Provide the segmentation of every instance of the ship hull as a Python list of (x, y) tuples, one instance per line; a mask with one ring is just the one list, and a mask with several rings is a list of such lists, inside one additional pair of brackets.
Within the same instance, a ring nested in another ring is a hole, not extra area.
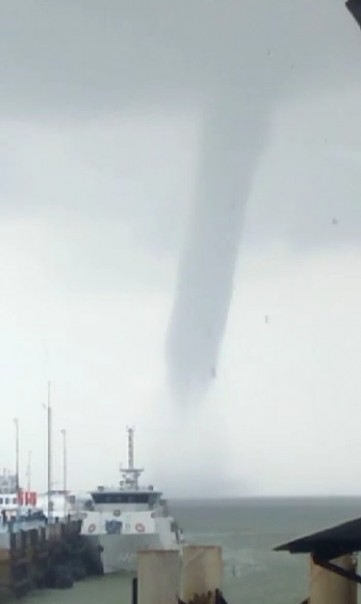
[[(88, 556), (92, 561), (94, 566), (98, 568), (98, 572), (104, 574), (123, 573), (135, 573), (137, 565), (137, 554), (139, 550), (156, 549), (164, 549), (165, 545), (162, 541), (159, 534), (153, 534), (131, 535), (111, 535), (109, 534), (95, 535), (86, 538), (87, 544)], [(170, 549), (180, 549), (175, 544)]]

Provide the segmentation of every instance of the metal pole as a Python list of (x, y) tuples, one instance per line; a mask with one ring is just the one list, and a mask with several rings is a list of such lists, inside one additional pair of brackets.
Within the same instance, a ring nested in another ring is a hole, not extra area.
[(18, 496), (19, 490), (19, 420), (16, 418), (14, 418), (15, 430), (15, 472), (16, 488), (16, 492)]
[(51, 431), (52, 427), (51, 422), (51, 385), (48, 381), (48, 390), (47, 413), (47, 471), (47, 488), (48, 492), (47, 503), (47, 511), (48, 521), (50, 521), (52, 514), (52, 503), (51, 499), (52, 481), (52, 448)]
[(27, 476), (27, 491), (30, 492), (31, 490), (31, 459), (32, 453), (33, 452), (29, 451), (28, 456)]
[(16, 492), (16, 502), (17, 516), (19, 519), (20, 513), (20, 495), (19, 472), (19, 420), (16, 418), (14, 418), (15, 430), (15, 470)]
[(62, 428), (61, 432), (63, 437), (63, 480), (64, 502), (64, 518), (66, 517), (67, 509), (67, 501), (66, 497), (67, 489), (67, 451), (66, 430)]
[(133, 470), (134, 466), (134, 428), (130, 427), (127, 428), (128, 436), (128, 468)]

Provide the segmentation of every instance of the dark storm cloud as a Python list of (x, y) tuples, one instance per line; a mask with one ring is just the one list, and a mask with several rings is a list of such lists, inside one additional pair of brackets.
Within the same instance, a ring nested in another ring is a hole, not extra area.
[[(62, 122), (62, 128), (71, 135), (71, 125), (64, 126), (64, 120), (93, 121), (100, 116), (126, 116), (135, 112), (194, 112), (208, 123), (207, 112), (212, 99), (219, 101), (220, 90), (224, 100), (239, 98), (240, 111), (250, 103), (256, 102), (260, 122), (265, 129), (273, 108), (280, 100), (327, 87), (332, 91), (359, 79), (359, 64), (357, 54), (360, 44), (359, 36), (340, 0), (322, 0), (315, 5), (312, 0), (269, 0), (259, 5), (250, 0), (229, 0), (223, 1), (189, 0), (185, 2), (110, 0), (61, 0), (50, 2), (39, 0), (2, 0), (0, 8), (0, 79), (1, 83), (0, 114), (3, 121), (12, 118), (20, 123), (30, 120), (50, 123)], [(112, 184), (101, 204), (88, 198), (89, 211), (109, 213), (140, 223), (143, 209), (147, 228), (156, 221), (149, 220), (151, 214), (161, 216), (174, 215), (172, 203), (179, 207), (189, 202), (175, 195), (168, 207), (153, 194), (152, 204), (140, 200), (140, 210), (127, 211), (116, 178), (122, 171), (121, 162), (108, 157), (107, 162), (113, 167), (104, 174)], [(23, 176), (17, 173), (12, 141), (2, 142), (4, 158), (1, 160), (4, 185)], [(103, 156), (109, 154), (107, 140), (96, 142)], [(23, 195), (11, 202), (13, 207), (21, 206)], [(26, 127), (17, 136), (29, 137)], [(168, 222), (159, 219), (160, 232)], [(74, 205), (74, 200), (63, 199), (63, 204)], [(260, 133), (249, 133), (258, 140)], [(31, 206), (28, 198), (22, 205)], [(149, 156), (155, 152), (149, 147)]]
[[(358, 72), (356, 61), (351, 60), (358, 39), (340, 1), (334, 0), (318, 2), (317, 6), (310, 0), (296, 0), (292, 3), (281, 0), (268, 0), (260, 5), (248, 0), (209, 1), (191, 0), (186, 2), (110, 0), (66, 0), (51, 2), (36, 0), (3, 0), (0, 7), (1, 25), (0, 52), (2, 60), (0, 69), (2, 88), (0, 107), (3, 115), (52, 117), (66, 114), (82, 118), (89, 113), (125, 111), (132, 104), (148, 107), (153, 104), (163, 106), (201, 103), (219, 90), (219, 86), (231, 84), (246, 96), (250, 89), (263, 94), (266, 89), (272, 97), (299, 91), (305, 86), (333, 84), (356, 76)], [(346, 30), (349, 39), (343, 38)]]
[[(90, 120), (100, 115), (126, 115), (130, 112), (186, 110), (199, 112), (203, 133), (192, 223), (181, 263), (169, 341), (171, 371), (177, 392), (182, 393), (195, 383), (205, 387), (209, 376), (215, 375), (218, 355), (232, 293), (232, 284), (245, 206), (260, 155), (265, 148), (272, 112), (281, 100), (301, 97), (304, 90), (327, 89), (331, 92), (358, 77), (360, 63), (354, 57), (359, 40), (341, 1), (279, 0), (256, 3), (252, 0), (161, 2), (66, 0), (52, 2), (8, 0), (1, 3), (0, 68), (1, 87), (0, 110), (3, 119), (30, 119), (39, 121)], [(300, 237), (299, 212), (293, 210), (294, 227), (288, 237)], [(115, 191), (112, 199), (102, 200), (102, 210), (106, 211), (110, 203), (117, 211), (118, 205)], [(318, 242), (317, 227), (312, 237), (307, 229), (306, 244)], [(139, 209), (132, 218), (138, 222), (142, 213)], [(148, 221), (150, 212), (144, 211), (144, 222)], [(350, 202), (345, 199), (345, 213)]]

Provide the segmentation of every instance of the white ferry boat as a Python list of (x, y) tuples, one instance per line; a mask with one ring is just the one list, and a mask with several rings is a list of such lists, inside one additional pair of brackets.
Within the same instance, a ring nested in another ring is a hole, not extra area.
[[(57, 490), (51, 490), (50, 495), (46, 492), (41, 494), (31, 490), (17, 489), (17, 476), (5, 470), (0, 475), (0, 524), (4, 524), (8, 521), (16, 519), (31, 518), (39, 517), (43, 520), (57, 521), (72, 517), (81, 519), (84, 508), (93, 501), (89, 493), (75, 493), (71, 491)], [(48, 511), (52, 516), (48, 520)]]
[(139, 486), (138, 481), (143, 470), (134, 467), (134, 428), (127, 428), (128, 436), (128, 467), (121, 470), (122, 479), (119, 486), (115, 488), (108, 488), (100, 486), (95, 490), (90, 492), (91, 500), (86, 505), (87, 510), (83, 513), (82, 535), (84, 535), (89, 556), (100, 572), (105, 574), (123, 571), (133, 573), (136, 569), (137, 550), (152, 549), (179, 549), (183, 540), (182, 533), (173, 517), (169, 515), (166, 501), (162, 498), (162, 494), (151, 486), (147, 487)]
[(12, 474), (9, 471), (5, 470), (0, 475), (0, 522), (3, 526), (7, 521), (27, 517), (33, 514), (36, 509), (37, 503), (37, 494), (33, 491), (25, 491), (22, 489), (17, 487), (17, 479), (16, 475)]

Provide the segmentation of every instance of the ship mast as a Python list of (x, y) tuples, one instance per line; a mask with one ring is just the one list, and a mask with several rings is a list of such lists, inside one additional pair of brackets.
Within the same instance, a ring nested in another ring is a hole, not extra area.
[(127, 427), (128, 439), (128, 467), (131, 471), (134, 467), (134, 428), (132, 427)]
[(127, 427), (128, 443), (128, 468), (121, 468), (121, 473), (123, 477), (126, 487), (133, 490), (138, 490), (139, 487), (138, 482), (139, 477), (143, 471), (143, 469), (134, 467), (134, 431), (135, 431), (133, 427)]

